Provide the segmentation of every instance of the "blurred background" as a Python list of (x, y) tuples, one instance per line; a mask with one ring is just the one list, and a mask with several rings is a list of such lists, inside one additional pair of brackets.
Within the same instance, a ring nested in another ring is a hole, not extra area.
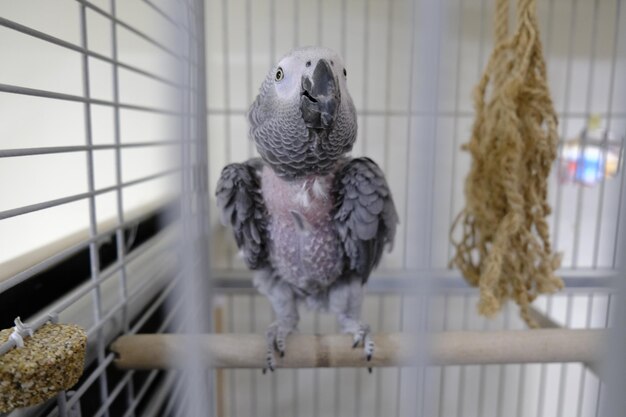
[[(442, 291), (428, 301), (436, 313), (429, 316), (430, 330), (472, 330), (523, 329), (516, 306), (507, 306), (501, 315), (490, 321), (475, 314), (477, 295), (447, 263), (452, 254), (448, 228), (464, 204), (463, 185), (470, 159), (459, 147), (469, 139), (473, 118), (472, 92), (492, 51), (493, 1), (462, 0), (437, 3), (437, 37), (428, 38), (437, 55), (437, 62), (423, 62), (419, 48), (425, 36), (416, 4), (408, 0), (256, 0), (206, 1), (199, 31), (197, 1), (30, 0), (0, 2), (0, 203), (0, 315), (2, 327), (10, 327), (15, 316), (27, 317), (50, 311), (60, 312), (62, 321), (79, 323), (91, 332), (88, 375), (96, 376), (72, 404), (85, 415), (128, 415), (129, 404), (142, 415), (176, 415), (167, 394), (178, 387), (173, 372), (123, 374), (112, 367), (106, 347), (120, 333), (173, 331), (171, 318), (180, 303), (164, 304), (178, 276), (169, 208), (177, 201), (181, 180), (181, 140), (199, 141), (202, 130), (185, 131), (180, 113), (186, 99), (196, 100), (199, 68), (205, 69), (208, 149), (198, 146), (189, 148), (209, 185), (199, 196), (208, 199), (209, 259), (213, 307), (212, 325), (215, 332), (263, 332), (272, 319), (269, 303), (255, 292), (229, 232), (219, 224), (213, 196), (220, 170), (228, 163), (257, 155), (247, 136), (246, 113), (264, 77), (277, 60), (295, 46), (322, 45), (338, 50), (347, 65), (348, 85), (359, 116), (359, 135), (352, 156), (367, 155), (377, 161), (387, 176), (402, 220), (393, 252), (385, 256), (371, 283), (363, 317), (378, 332), (400, 331), (410, 318), (409, 303), (397, 290), (404, 280), (413, 280), (424, 267), (444, 283)], [(535, 307), (557, 326), (603, 328), (611, 324), (611, 290), (607, 280), (616, 275), (623, 175), (622, 150), (626, 126), (626, 16), (621, 0), (547, 0), (537, 4), (551, 93), (559, 116), (560, 153), (550, 176), (551, 232), (556, 250), (564, 252), (561, 272), (568, 287), (559, 294), (537, 300)], [(256, 370), (218, 371), (214, 377), (217, 416), (284, 415), (319, 416), (361, 416), (414, 415), (416, 374), (409, 369), (377, 369), (372, 376), (362, 369), (281, 370), (269, 377)], [(428, 367), (428, 416), (601, 416), (602, 390), (596, 373), (583, 364), (511, 365)], [(300, 332), (336, 332), (333, 316), (303, 313)], [(430, 196), (420, 186), (420, 158), (432, 149), (423, 143), (432, 143), (433, 182)], [(432, 226), (426, 264), (416, 254), (424, 222)], [(53, 402), (45, 407), (23, 412), (28, 415), (55, 414)], [(436, 85), (436, 102), (424, 102), (425, 85)], [(420, 217), (422, 205), (429, 205), (433, 218)], [(198, 51), (204, 50), (205, 66), (197, 65)], [(93, 288), (101, 289), (101, 300), (91, 296)], [(434, 119), (434, 130), (423, 127)]]

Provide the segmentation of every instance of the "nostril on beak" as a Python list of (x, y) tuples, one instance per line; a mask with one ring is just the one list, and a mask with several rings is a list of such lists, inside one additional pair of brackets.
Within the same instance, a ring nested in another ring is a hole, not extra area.
[(302, 116), (308, 128), (327, 129), (331, 128), (335, 120), (337, 111), (341, 100), (340, 93), (336, 79), (330, 63), (324, 59), (319, 59), (311, 76), (303, 76), (301, 83), (301, 106)]

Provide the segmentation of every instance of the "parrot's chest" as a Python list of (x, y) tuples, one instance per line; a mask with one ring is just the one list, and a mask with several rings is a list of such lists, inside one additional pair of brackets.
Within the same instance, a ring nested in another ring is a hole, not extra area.
[(270, 252), (272, 264), (281, 277), (306, 293), (310, 294), (322, 291), (340, 277), (343, 270), (344, 255), (342, 246), (334, 226), (331, 213), (334, 203), (331, 193), (332, 175), (307, 180), (287, 182), (277, 177), (270, 168), (265, 168), (263, 174), (262, 186), (264, 199), (270, 216), (268, 228), (271, 241)]

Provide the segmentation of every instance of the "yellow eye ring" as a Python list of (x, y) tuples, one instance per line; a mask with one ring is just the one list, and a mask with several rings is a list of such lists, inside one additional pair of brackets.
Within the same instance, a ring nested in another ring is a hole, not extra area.
[(284, 72), (282, 68), (280, 67), (278, 67), (275, 77), (276, 82), (277, 81), (281, 81), (284, 77)]

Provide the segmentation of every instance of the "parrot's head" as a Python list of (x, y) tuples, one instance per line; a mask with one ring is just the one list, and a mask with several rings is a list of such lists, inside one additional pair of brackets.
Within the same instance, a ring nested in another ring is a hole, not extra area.
[(319, 47), (296, 48), (279, 60), (269, 73), (261, 86), (260, 91), (248, 114), (251, 138), (255, 143), (262, 158), (280, 176), (287, 179), (295, 179), (315, 175), (323, 175), (330, 172), (342, 155), (350, 151), (355, 140), (357, 132), (356, 112), (346, 84), (347, 72), (343, 62), (339, 55), (330, 49)]

